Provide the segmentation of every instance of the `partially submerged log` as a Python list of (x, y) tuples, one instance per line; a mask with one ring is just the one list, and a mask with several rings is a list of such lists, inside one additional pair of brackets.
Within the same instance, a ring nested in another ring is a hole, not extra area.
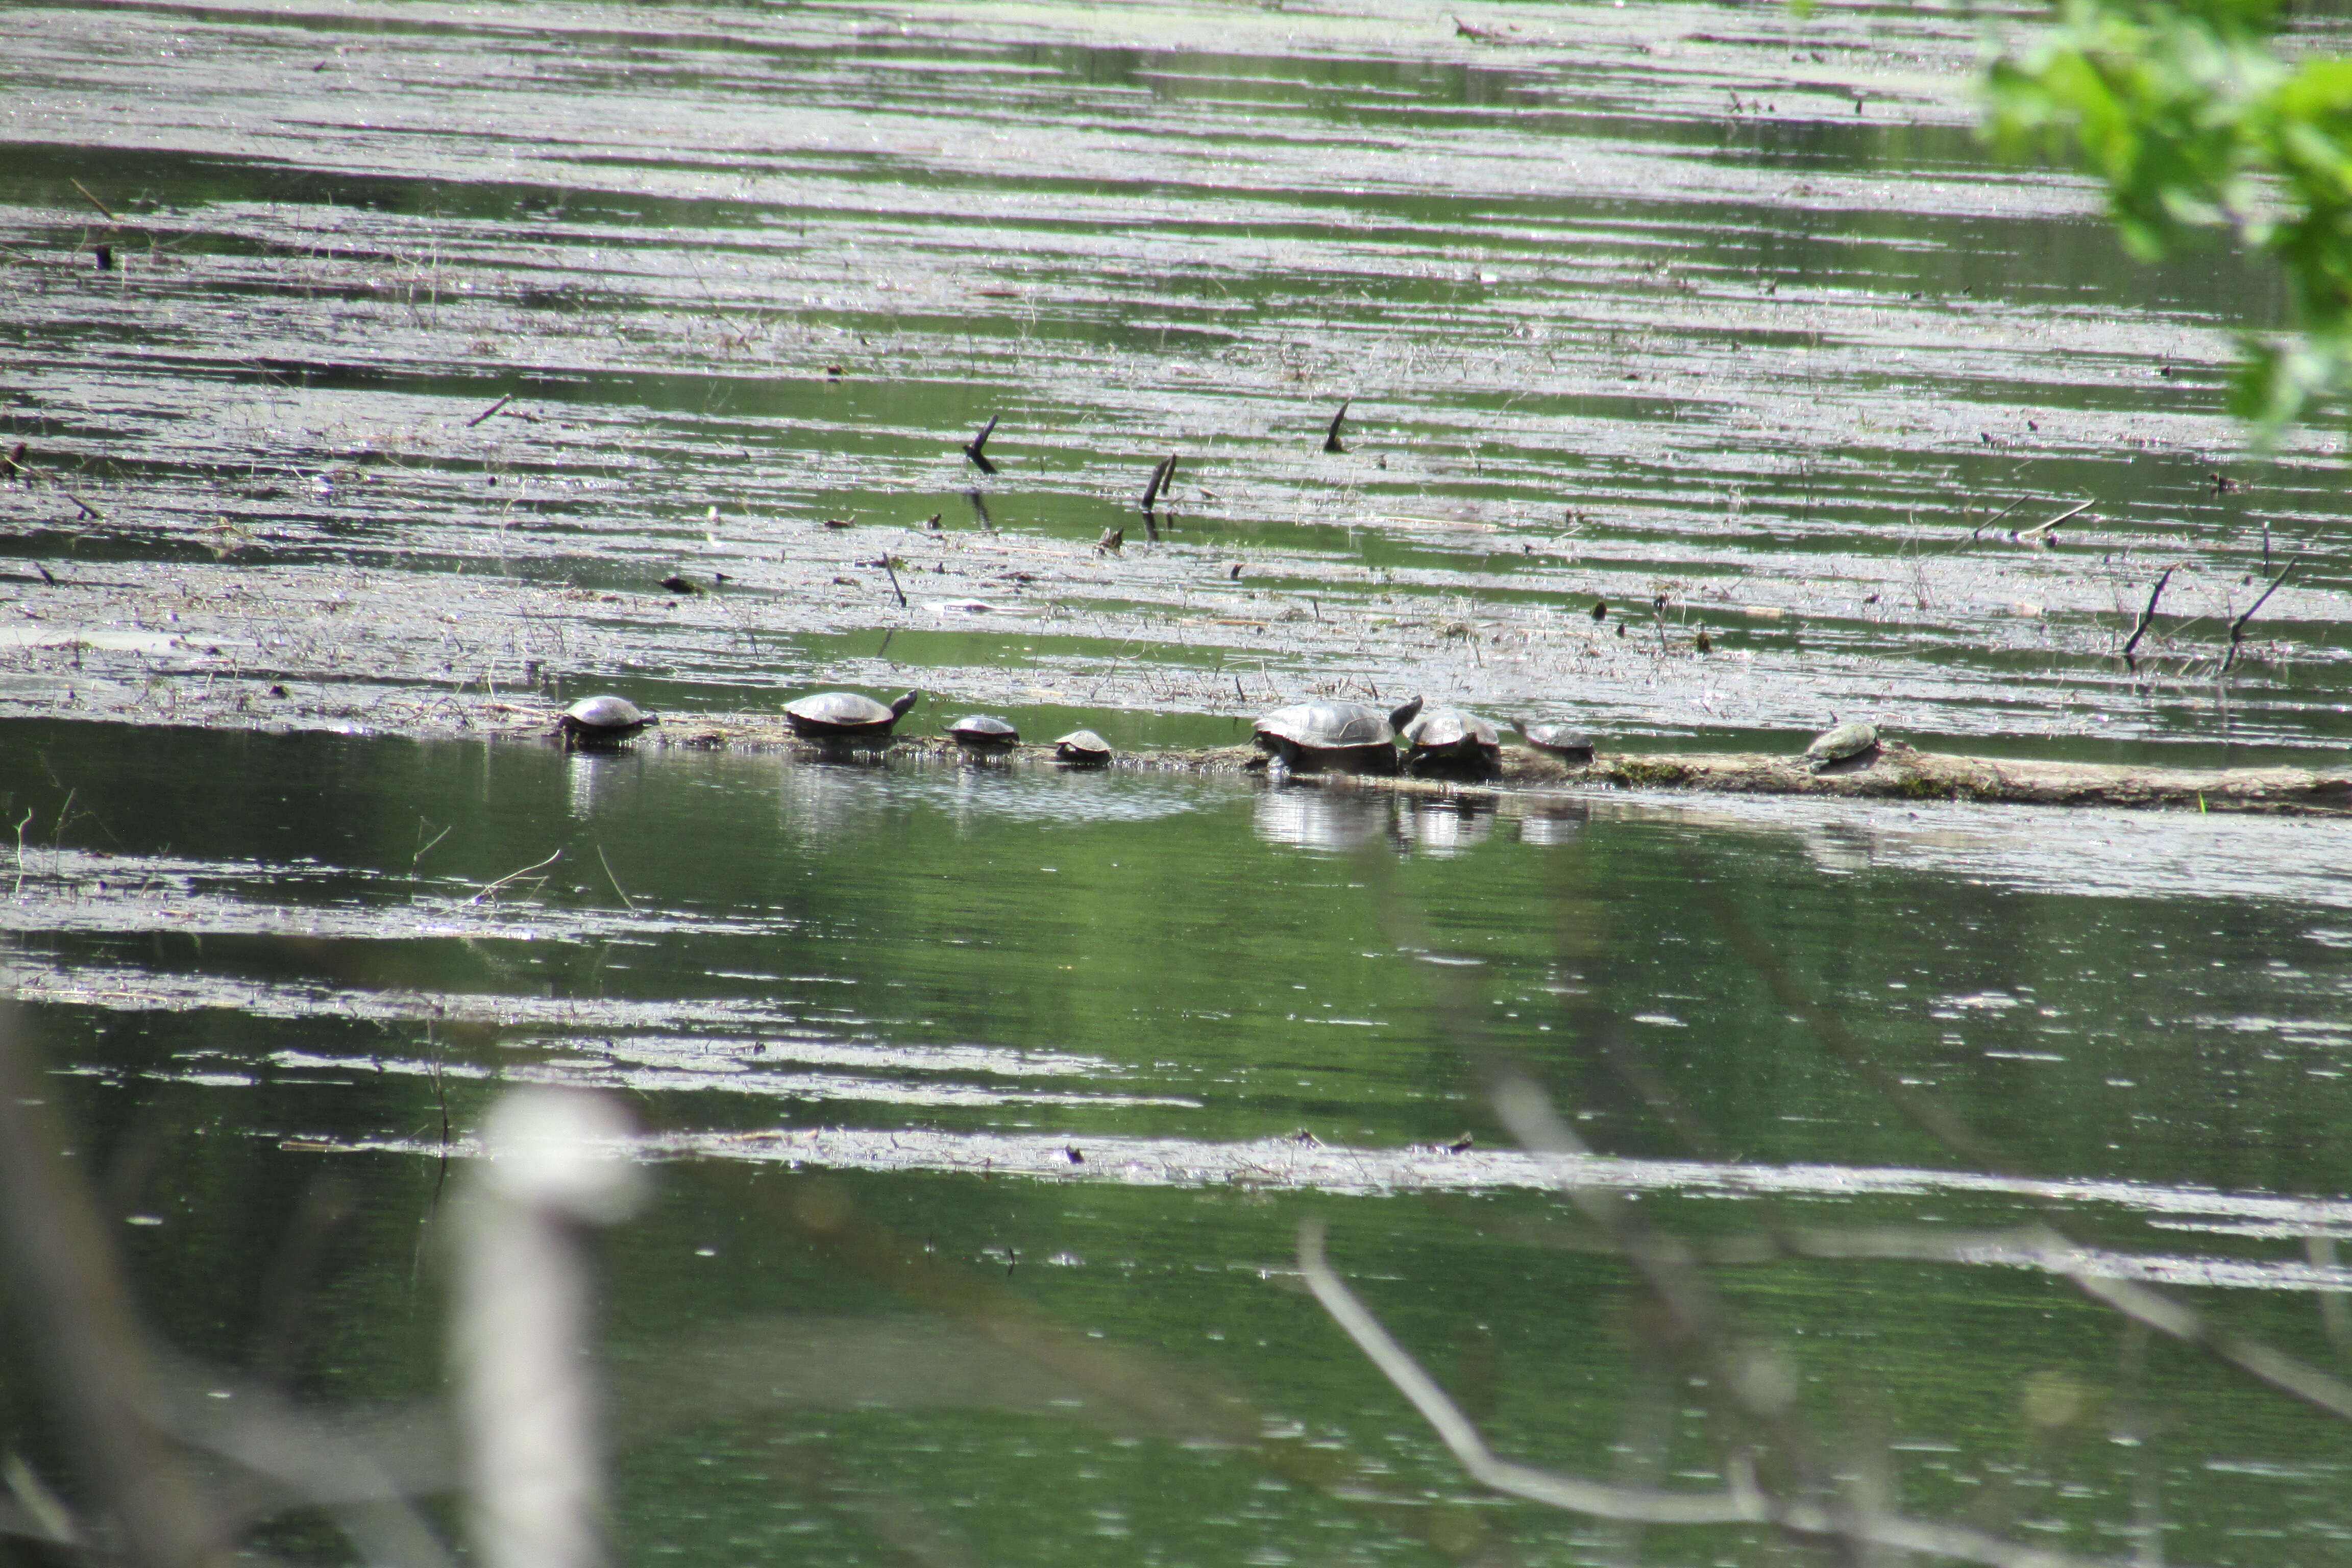
[[(1906, 801), (1949, 801), (2313, 816), (2352, 816), (2352, 761), (2331, 768), (2184, 769), (1977, 757), (1917, 750), (1901, 742), (1888, 742), (1878, 752), (1815, 773), (1798, 753), (1616, 753), (1578, 766), (1521, 746), (1504, 747), (1499, 778), (1476, 784), (1392, 775), (1294, 774), (1360, 788), (1414, 794), (1492, 795), (1510, 792), (1611, 788)], [(966, 765), (1059, 767), (1050, 745), (1024, 744), (986, 761), (965, 757), (950, 741), (929, 736), (895, 737), (884, 747), (843, 751), (799, 740), (780, 721), (755, 718), (691, 721), (674, 716), (659, 737), (641, 737), (638, 746), (773, 750), (811, 760), (845, 755), (882, 760), (929, 760)], [(1263, 772), (1266, 759), (1250, 746), (1119, 752), (1112, 769), (1231, 775)]]

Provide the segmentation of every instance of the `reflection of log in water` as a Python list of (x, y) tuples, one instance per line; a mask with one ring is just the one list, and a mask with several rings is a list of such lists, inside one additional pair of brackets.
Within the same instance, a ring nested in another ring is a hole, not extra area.
[[(1562, 787), (1669, 789), (1748, 795), (2148, 808), (2304, 816), (2352, 816), (2352, 762), (2324, 768), (2193, 769), (1978, 757), (1927, 752), (1893, 741), (1870, 758), (1814, 773), (1799, 754), (1727, 753), (1605, 754), (1580, 766), (1521, 747), (1504, 747), (1498, 780), (1474, 785), (1402, 776), (1307, 775), (1318, 784), (1414, 795), (1477, 795)], [(658, 743), (699, 748), (789, 749), (815, 756), (814, 749), (793, 740), (781, 724), (755, 720), (679, 722)], [(1248, 746), (1118, 753), (1112, 767), (1218, 775), (1262, 770), (1265, 758)], [(873, 757), (954, 760), (955, 747), (942, 741), (910, 736)], [(1056, 768), (1051, 746), (1020, 745), (1001, 764)]]

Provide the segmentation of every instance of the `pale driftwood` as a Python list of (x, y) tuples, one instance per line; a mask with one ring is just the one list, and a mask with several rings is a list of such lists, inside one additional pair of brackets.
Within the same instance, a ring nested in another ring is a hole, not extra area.
[[(1799, 753), (1615, 753), (1577, 766), (1520, 746), (1504, 747), (1500, 778), (1482, 783), (1358, 775), (1345, 778), (1345, 786), (1414, 794), (1487, 795), (1528, 790), (1595, 787), (1843, 798), (2168, 809), (2310, 816), (2352, 816), (2352, 760), (2324, 768), (2186, 769), (1978, 757), (1924, 751), (1891, 741), (1875, 755), (1813, 773)], [(893, 739), (886, 748), (831, 752), (793, 737), (782, 721), (751, 717), (689, 721), (674, 718), (662, 735), (640, 737), (635, 745), (702, 749), (781, 750), (813, 759), (829, 754), (961, 763), (955, 745), (942, 738), (917, 735)], [(1249, 746), (1119, 752), (1112, 768), (1233, 775), (1263, 770), (1265, 759)], [(1024, 744), (981, 765), (1059, 767), (1048, 745)]]

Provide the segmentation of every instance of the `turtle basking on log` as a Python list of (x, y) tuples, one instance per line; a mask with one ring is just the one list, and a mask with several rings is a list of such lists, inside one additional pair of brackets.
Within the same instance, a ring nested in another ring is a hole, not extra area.
[(1881, 749), (1881, 739), (1875, 727), (1865, 722), (1849, 721), (1837, 725), (1815, 738), (1806, 750), (1804, 757), (1811, 772), (1820, 773), (1859, 760), (1866, 761), (1874, 758)]
[(604, 694), (585, 698), (571, 705), (558, 718), (558, 731), (567, 751), (616, 746), (650, 725), (659, 724), (658, 716), (616, 695)]
[(1278, 709), (1261, 717), (1255, 723), (1255, 744), (1286, 772), (1397, 773), (1396, 734), (1420, 713), (1423, 700), (1417, 699), (1387, 712), (1362, 703), (1338, 700), (1312, 701)]
[(1591, 736), (1581, 729), (1560, 723), (1529, 723), (1522, 720), (1515, 727), (1531, 748), (1570, 764), (1590, 764), (1595, 758), (1595, 744)]
[(1402, 735), (1409, 747), (1404, 768), (1413, 775), (1479, 780), (1493, 777), (1500, 771), (1500, 738), (1493, 724), (1477, 715), (1461, 708), (1446, 707), (1424, 712), (1403, 728)]
[(917, 702), (919, 694), (909, 690), (887, 706), (863, 694), (833, 690), (803, 697), (785, 705), (783, 714), (796, 737), (838, 742), (887, 741), (897, 721)]
[(1113, 748), (1104, 738), (1090, 730), (1080, 729), (1055, 740), (1055, 761), (1066, 766), (1082, 768), (1108, 766), (1114, 755)]
[(995, 715), (976, 713), (959, 718), (945, 728), (945, 732), (966, 752), (981, 754), (1001, 753), (1010, 750), (1019, 742), (1018, 729), (1008, 721)]

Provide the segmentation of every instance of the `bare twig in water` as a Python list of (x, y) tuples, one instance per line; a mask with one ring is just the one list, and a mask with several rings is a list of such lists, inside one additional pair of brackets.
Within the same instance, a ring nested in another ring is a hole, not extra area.
[(2170, 576), (2178, 567), (2167, 567), (2154, 584), (2146, 606), (2140, 615), (2130, 637), (2122, 649), (2121, 656), (2127, 663), (2131, 661), (2135, 649), (2151, 623), (2159, 600)]
[(599, 860), (615, 891), (621, 898), (625, 908), (633, 914), (636, 912), (636, 906), (618, 882), (599, 841), (596, 846)]
[(2304, 552), (2298, 550), (2297, 554), (2287, 563), (2249, 608), (2232, 623), (2230, 633), (2228, 647), (2217, 673), (2226, 673), (2233, 663), (2241, 643), (2245, 626), (2267, 600), (2286, 580), (2302, 560)]
[(896, 576), (894, 563), (887, 554), (877, 562), (887, 576), (889, 584), (900, 607), (907, 608), (908, 602)]
[(532, 872), (551, 865), (562, 857), (563, 850), (560, 847), (546, 858), (484, 885), (467, 900), (469, 905), (479, 903), (500, 889)]
[(1976, 526), (1970, 536), (1972, 542), (1987, 529), (1990, 527), (2023, 502), (2026, 498), (2019, 497)]
[(121, 226), (121, 221), (100, 200), (78, 180), (69, 177), (69, 182), (79, 194), (99, 212), (118, 227)]
[(472, 428), (478, 426), (497, 414), (511, 402), (516, 395), (511, 393), (500, 397), (491, 405), (471, 418), (467, 423), (467, 428)]
[(67, 493), (86, 519), (93, 521), (105, 521), (105, 514), (92, 506), (75, 491), (68, 487)]
[(2088, 499), (2044, 522), (2012, 533), (2012, 538), (2019, 542), (2040, 538), (2067, 521), (2089, 510), (2096, 502)]
[[(422, 859), (453, 830), (454, 823), (445, 826), (429, 840), (424, 843), (417, 850), (412, 859), (412, 872), (415, 871), (421, 865)], [(420, 826), (424, 825), (421, 818)]]

